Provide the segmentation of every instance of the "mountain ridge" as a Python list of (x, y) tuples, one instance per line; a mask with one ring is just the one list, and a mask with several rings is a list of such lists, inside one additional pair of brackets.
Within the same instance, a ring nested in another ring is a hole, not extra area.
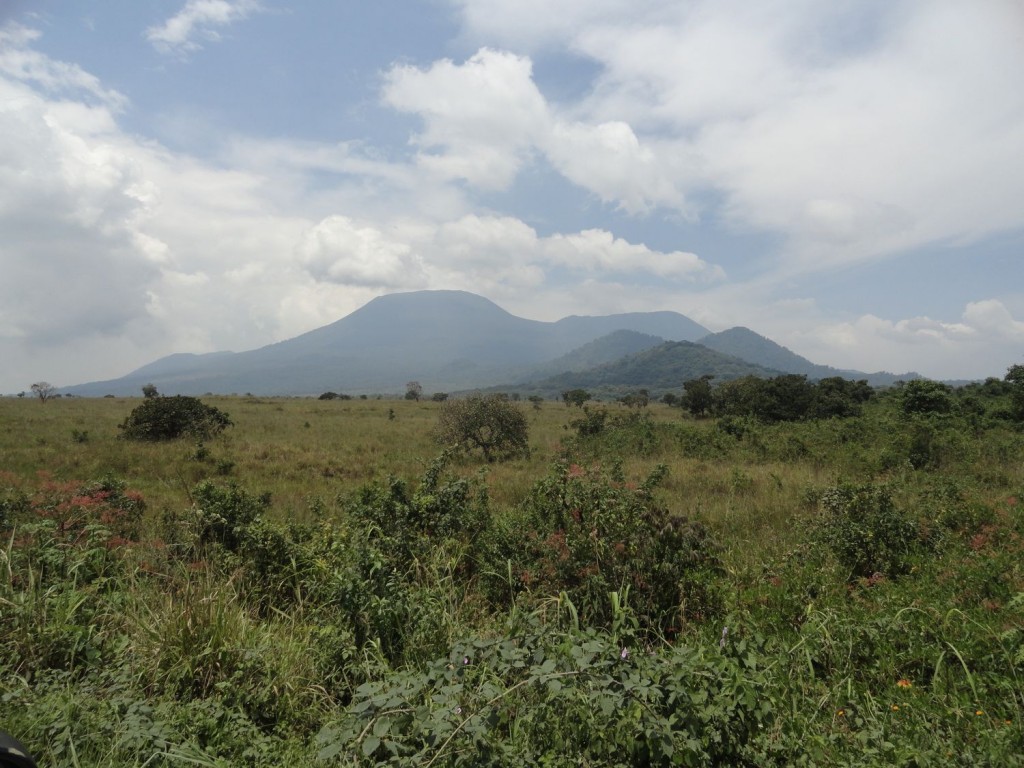
[(844, 378), (863, 379), (873, 386), (889, 386), (897, 381), (921, 378), (916, 372), (897, 374), (882, 371), (870, 373), (816, 364), (781, 345), (743, 326), (738, 326), (697, 339), (697, 343), (720, 352), (737, 357), (755, 364), (793, 374), (801, 374), (817, 380), (838, 376)]
[[(711, 374), (721, 379), (741, 375), (802, 374), (814, 379), (841, 376), (884, 385), (919, 375), (869, 374), (817, 365), (749, 329), (738, 327), (714, 333), (682, 314), (670, 311), (637, 312), (598, 316), (571, 315), (556, 321), (538, 321), (515, 316), (487, 298), (465, 291), (416, 291), (379, 296), (343, 318), (291, 338), (243, 352), (177, 353), (160, 358), (118, 378), (61, 388), (65, 393), (82, 396), (133, 395), (152, 382), (162, 394), (247, 393), (266, 395), (313, 395), (326, 391), (350, 393), (402, 393), (407, 381), (418, 380), (427, 392), (495, 388), (495, 382), (513, 382), (504, 386), (528, 389), (547, 379), (566, 382), (569, 388), (591, 375), (605, 387), (681, 387), (685, 378)], [(645, 364), (651, 365), (648, 381), (641, 381)], [(691, 344), (654, 351), (666, 344)]]
[(417, 291), (379, 296), (337, 321), (288, 339), (244, 352), (202, 354), (177, 353), (158, 359), (119, 378), (64, 387), (63, 391), (77, 395), (136, 394), (145, 383), (153, 383), (164, 394), (187, 394), (249, 392), (256, 394), (309, 395), (329, 390), (343, 392), (401, 392), (408, 380), (418, 380), (427, 390), (451, 390), (485, 386), (520, 375), (524, 369), (562, 356), (612, 330), (629, 330), (675, 340), (691, 340), (710, 331), (679, 313), (665, 311), (598, 316), (573, 316), (552, 322), (531, 320), (515, 316), (484, 297), (464, 291)]

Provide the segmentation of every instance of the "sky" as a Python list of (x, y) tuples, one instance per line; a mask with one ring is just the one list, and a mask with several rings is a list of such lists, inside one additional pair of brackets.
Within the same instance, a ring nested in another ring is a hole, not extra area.
[(869, 371), (911, 372), (944, 379), (999, 377), (1024, 358), (1024, 11), (1019, 0), (543, 0), (104, 0), (3, 0), (0, 4), (0, 392), (17, 392), (42, 379), (59, 386), (117, 377), (169, 353), (253, 349), (335, 321), (381, 294), (422, 289), (462, 289), (483, 295), (516, 315), (539, 320), (630, 311), (675, 310), (716, 331), (745, 325), (817, 363)]

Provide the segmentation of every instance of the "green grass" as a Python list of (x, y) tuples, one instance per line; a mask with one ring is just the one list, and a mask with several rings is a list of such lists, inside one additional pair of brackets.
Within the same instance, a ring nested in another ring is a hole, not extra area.
[[(117, 428), (139, 399), (0, 400), (0, 728), (16, 733), (46, 764), (139, 766), (336, 764), (465, 765), (1021, 765), (1024, 745), (1024, 437), (1009, 421), (962, 416), (900, 418), (890, 398), (877, 399), (859, 418), (767, 426), (746, 422), (738, 436), (655, 403), (636, 418), (616, 404), (602, 433), (577, 439), (578, 408), (522, 405), (530, 424), (531, 457), (487, 466), (474, 457), (456, 458), (436, 481), (424, 481), (441, 449), (431, 437), (440, 404), (431, 402), (210, 397), (235, 423), (215, 440), (146, 444), (121, 440)], [(643, 516), (654, 508), (703, 526), (717, 544), (709, 570), (687, 575), (689, 594), (707, 601), (661, 633), (642, 612), (645, 584), (659, 578), (650, 563), (633, 573), (628, 548), (585, 526), (596, 519), (632, 546), (656, 546), (658, 533)], [(563, 485), (567, 511), (580, 519), (577, 533), (544, 529), (534, 488), (543, 480), (550, 499)], [(893, 505), (865, 511), (831, 488), (884, 488)], [(661, 464), (668, 472), (649, 500), (640, 485)], [(106, 492), (91, 483), (109, 476), (124, 482), (124, 491)], [(130, 517), (132, 490), (147, 504), (141, 521)], [(222, 499), (217, 521), (196, 499)], [(881, 562), (878, 572), (854, 572), (851, 562)], [(612, 571), (630, 575), (614, 586), (598, 579)], [(850, 559), (865, 548), (878, 559)]]

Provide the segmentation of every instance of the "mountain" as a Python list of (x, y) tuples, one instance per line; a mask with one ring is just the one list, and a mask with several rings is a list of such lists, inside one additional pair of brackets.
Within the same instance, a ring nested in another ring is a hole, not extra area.
[(806, 375), (810, 379), (817, 380), (836, 376), (856, 380), (865, 379), (873, 386), (888, 386), (899, 380), (908, 380), (922, 378), (918, 373), (893, 374), (886, 372), (867, 373), (815, 364), (771, 340), (743, 327), (735, 327), (718, 333), (714, 333), (697, 340), (699, 344), (722, 353), (736, 357), (754, 364), (786, 373)]
[(618, 330), (586, 344), (560, 357), (533, 367), (523, 374), (521, 381), (528, 382), (568, 372), (578, 372), (617, 361), (623, 358), (665, 343), (665, 339), (660, 337), (628, 330)]
[(570, 371), (515, 387), (519, 392), (541, 394), (548, 397), (556, 397), (563, 391), (576, 388), (585, 389), (599, 395), (614, 395), (646, 388), (653, 394), (681, 389), (683, 382), (706, 375), (714, 376), (716, 381), (724, 381), (750, 375), (765, 377), (779, 376), (783, 371), (754, 364), (694, 342), (666, 342), (616, 361), (581, 371)]
[(464, 291), (420, 291), (380, 296), (344, 318), (291, 339), (246, 352), (197, 355), (177, 354), (162, 358), (118, 379), (61, 388), (63, 392), (83, 396), (138, 394), (145, 383), (153, 383), (162, 394), (187, 394), (249, 392), (256, 394), (309, 395), (330, 390), (340, 392), (403, 392), (407, 381), (418, 380), (427, 392), (467, 389), (519, 378), (525, 370), (567, 354), (613, 331), (626, 330), (673, 340), (690, 340), (707, 335), (709, 330), (676, 312), (631, 313), (593, 317), (571, 316), (555, 322), (534, 321), (514, 316), (487, 299)]

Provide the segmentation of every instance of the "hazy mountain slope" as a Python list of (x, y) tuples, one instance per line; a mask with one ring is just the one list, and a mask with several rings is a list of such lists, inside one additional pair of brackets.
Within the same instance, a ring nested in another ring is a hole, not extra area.
[(666, 340), (677, 341), (694, 341), (708, 334), (708, 329), (679, 313), (663, 311), (644, 313), (628, 313), (597, 317), (585, 316), (570, 316), (558, 321), (554, 324), (557, 332), (567, 341), (571, 343), (570, 349), (585, 343), (590, 340), (621, 330), (629, 330)]
[(619, 360), (623, 358), (665, 343), (664, 338), (628, 330), (619, 330), (599, 338), (555, 359), (533, 367), (522, 375), (521, 381), (532, 381), (568, 372), (582, 371)]
[(867, 373), (853, 370), (839, 369), (813, 363), (771, 340), (743, 327), (736, 327), (698, 339), (698, 343), (711, 349), (746, 360), (751, 363), (787, 373), (803, 374), (814, 380), (838, 376), (851, 379), (865, 379), (874, 386), (890, 385), (897, 380), (908, 380), (921, 377), (917, 373), (893, 374), (886, 372)]
[(259, 394), (316, 394), (323, 391), (404, 392), (405, 381), (419, 380), (427, 392), (486, 386), (496, 381), (509, 380), (526, 368), (566, 354), (611, 331), (659, 329), (665, 338), (678, 339), (706, 335), (707, 329), (674, 312), (635, 313), (597, 317), (570, 317), (553, 323), (517, 318), (485, 298), (464, 291), (419, 291), (378, 297), (344, 318), (291, 339), (246, 352), (167, 356), (118, 379), (62, 388), (65, 392), (87, 396), (138, 393), (144, 383), (153, 383), (164, 394), (188, 394), (244, 392)]
[(598, 393), (612, 393), (645, 388), (653, 393), (681, 390), (683, 382), (705, 375), (713, 375), (718, 382), (748, 375), (767, 377), (780, 375), (780, 371), (752, 364), (738, 358), (721, 353), (698, 344), (683, 341), (665, 343), (614, 362), (581, 371), (564, 373), (518, 386), (518, 390), (524, 392), (536, 392), (553, 398), (566, 389), (581, 388)]

